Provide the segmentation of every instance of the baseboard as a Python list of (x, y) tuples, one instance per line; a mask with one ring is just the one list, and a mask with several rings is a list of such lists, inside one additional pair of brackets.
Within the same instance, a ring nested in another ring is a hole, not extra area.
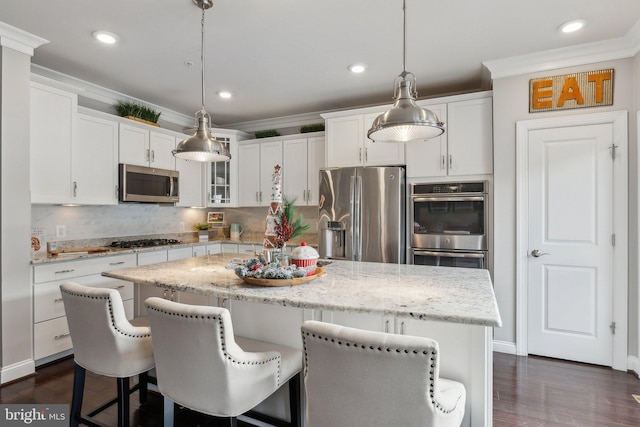
[(637, 356), (628, 355), (627, 358), (627, 370), (634, 373), (636, 377), (640, 378), (640, 358), (636, 357)]
[(516, 347), (515, 343), (508, 342), (495, 340), (493, 342), (493, 351), (502, 353), (513, 354), (517, 354)]
[(0, 384), (4, 384), (6, 383), (35, 373), (35, 363), (33, 359), (29, 359), (16, 363), (3, 367), (0, 371)]

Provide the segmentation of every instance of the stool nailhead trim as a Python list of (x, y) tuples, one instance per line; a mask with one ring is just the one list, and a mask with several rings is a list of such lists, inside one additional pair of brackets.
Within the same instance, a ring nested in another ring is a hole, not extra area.
[(63, 292), (71, 296), (90, 299), (99, 300), (107, 300), (111, 325), (115, 331), (124, 336), (132, 338), (146, 338), (151, 336), (151, 333), (134, 334), (128, 333), (122, 330), (117, 326), (113, 312), (112, 300), (110, 295), (93, 295), (91, 296), (79, 293), (71, 292), (63, 290)]
[(280, 385), (281, 369), (281, 355), (279, 354), (273, 357), (259, 361), (253, 361), (251, 362), (238, 360), (232, 357), (226, 350), (224, 325), (223, 323), (222, 316), (189, 315), (158, 309), (154, 307), (146, 307), (149, 309), (165, 315), (182, 317), (186, 318), (205, 319), (218, 321), (219, 325), (218, 329), (219, 333), (219, 337), (222, 344), (222, 351), (226, 359), (235, 364), (242, 365), (261, 365), (276, 361), (277, 363), (277, 384)]
[(302, 338), (305, 343), (304, 348), (305, 348), (304, 357), (306, 369), (305, 370), (305, 375), (308, 368), (308, 360), (306, 348), (306, 340), (310, 337), (314, 339), (327, 341), (348, 347), (359, 348), (366, 350), (372, 350), (401, 353), (407, 354), (412, 353), (418, 355), (420, 354), (428, 357), (430, 369), (429, 370), (429, 393), (431, 401), (435, 408), (444, 413), (451, 413), (457, 405), (457, 401), (452, 409), (446, 410), (435, 398), (435, 366), (437, 354), (436, 349), (430, 350), (425, 350), (419, 351), (414, 349), (412, 350), (404, 348), (394, 348), (371, 345), (367, 346), (351, 342), (344, 341), (326, 337), (306, 331), (302, 331)]

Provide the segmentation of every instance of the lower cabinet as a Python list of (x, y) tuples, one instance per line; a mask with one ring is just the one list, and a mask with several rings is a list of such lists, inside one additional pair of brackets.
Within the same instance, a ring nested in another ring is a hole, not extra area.
[(134, 318), (134, 292), (133, 285), (128, 282), (101, 276), (100, 272), (121, 268), (132, 267), (136, 265), (136, 254), (126, 254), (109, 257), (101, 257), (63, 262), (50, 263), (33, 266), (33, 310), (34, 358), (37, 366), (56, 359), (70, 353), (72, 346), (61, 294), (59, 285), (67, 281), (72, 281), (86, 286), (99, 287), (110, 287), (119, 291), (123, 300), (126, 314), (129, 319)]

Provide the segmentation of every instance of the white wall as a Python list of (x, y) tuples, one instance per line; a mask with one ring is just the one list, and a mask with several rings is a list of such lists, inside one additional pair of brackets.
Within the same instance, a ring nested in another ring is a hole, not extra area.
[(0, 225), (1, 229), (0, 246), (1, 261), (0, 265), (1, 327), (1, 355), (0, 360), (2, 368), (0, 382), (10, 381), (28, 373), (33, 370), (32, 354), (31, 299), (31, 291), (29, 271), (30, 257), (30, 227), (29, 145), (29, 118), (30, 86), (30, 55), (5, 47), (0, 47), (0, 126), (1, 160), (0, 181), (1, 185), (0, 202)]
[[(635, 130), (634, 97), (634, 72), (632, 59), (624, 59), (581, 66), (497, 79), (493, 83), (494, 131), (494, 273), (494, 284), (496, 296), (504, 326), (495, 329), (494, 340), (515, 344), (516, 336), (516, 156), (516, 142), (515, 127), (517, 121), (609, 111), (628, 110), (630, 126)], [(529, 80), (534, 78), (602, 69), (614, 68), (614, 106), (608, 107), (588, 108), (554, 112), (536, 113), (528, 113)], [(637, 176), (637, 164), (636, 133), (629, 131), (629, 174), (635, 180)], [(632, 248), (637, 247), (637, 209), (630, 209), (629, 241)], [(635, 181), (629, 188), (630, 193), (629, 204), (638, 206), (637, 185)], [(628, 313), (637, 312), (639, 299), (635, 298), (630, 304)], [(635, 272), (629, 276), (636, 277), (637, 257), (628, 263)], [(629, 331), (633, 331), (637, 340), (638, 328), (636, 319), (634, 324), (629, 324)], [(637, 280), (629, 283), (631, 293), (637, 294)]]

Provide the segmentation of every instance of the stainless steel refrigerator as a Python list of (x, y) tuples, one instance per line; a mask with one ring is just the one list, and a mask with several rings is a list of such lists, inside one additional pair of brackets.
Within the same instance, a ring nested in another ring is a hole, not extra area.
[(320, 258), (392, 263), (405, 263), (405, 172), (403, 167), (354, 167), (320, 169), (319, 202), (319, 251)]

